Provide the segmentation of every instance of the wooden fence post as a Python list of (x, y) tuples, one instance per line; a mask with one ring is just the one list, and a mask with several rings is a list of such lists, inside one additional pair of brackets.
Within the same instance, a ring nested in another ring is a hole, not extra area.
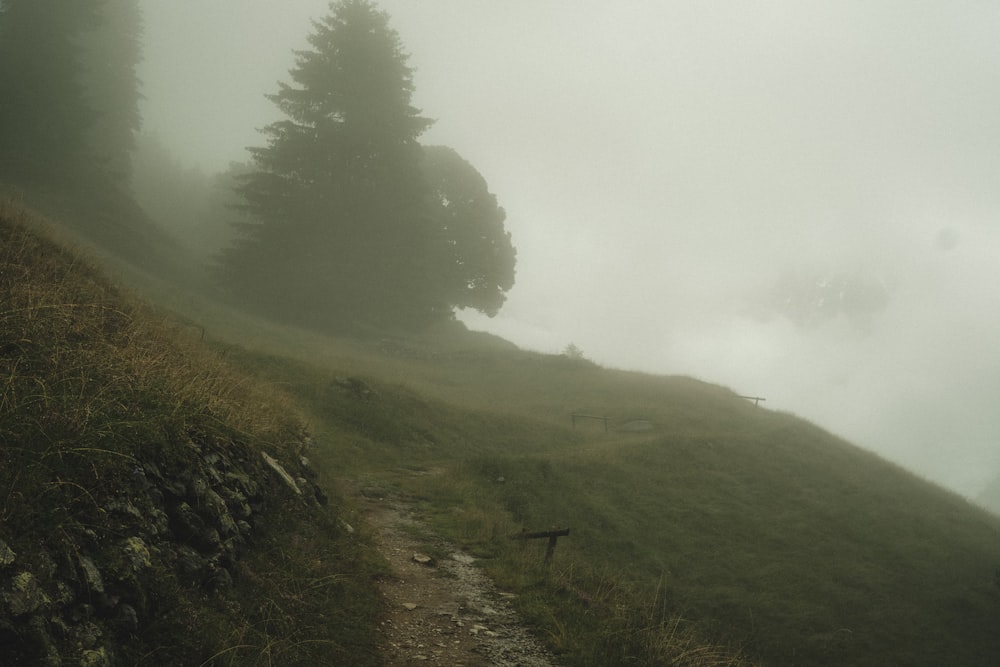
[(741, 398), (755, 401), (754, 403), (756, 407), (760, 401), (766, 401), (766, 398), (762, 397), (754, 396), (741, 396), (743, 395), (737, 397)]
[(548, 563), (552, 558), (558, 537), (568, 536), (571, 530), (567, 529), (557, 529), (549, 531), (534, 532), (530, 533), (526, 532), (521, 533), (511, 537), (514, 539), (526, 540), (531, 539), (548, 538), (548, 542), (544, 562)]

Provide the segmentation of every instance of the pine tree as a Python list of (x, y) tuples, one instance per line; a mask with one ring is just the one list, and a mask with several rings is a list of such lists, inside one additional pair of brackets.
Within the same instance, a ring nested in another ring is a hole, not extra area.
[(103, 0), (100, 9), (100, 20), (93, 28), (81, 34), (82, 60), (81, 78), (85, 91), (85, 100), (95, 116), (87, 131), (87, 150), (93, 157), (93, 166), (115, 187), (127, 192), (130, 184), (132, 168), (131, 157), (141, 125), (140, 104), (140, 83), (136, 70), (142, 55), (142, 19), (137, 0)]
[[(472, 306), (495, 314), (513, 280), (513, 250), (503, 229), (503, 215), (478, 172), (451, 152), (426, 152), (417, 139), (431, 124), (411, 103), (414, 81), (398, 36), (388, 25), (388, 16), (367, 0), (343, 0), (331, 4), (331, 14), (313, 24), (309, 50), (298, 51), (291, 84), (280, 84), (279, 91), (269, 97), (287, 117), (266, 127), (267, 146), (250, 149), (256, 169), (244, 178), (239, 190), (251, 221), (240, 224), (240, 237), (221, 256), (219, 276), (235, 297), (271, 315), (322, 328), (353, 328), (357, 325), (412, 329), (453, 315), (453, 307)], [(505, 258), (497, 261), (489, 254), (498, 248)]]
[(289, 73), (295, 85), (281, 84), (278, 93), (268, 96), (288, 118), (265, 127), (268, 146), (250, 150), (258, 170), (246, 177), (240, 191), (255, 222), (242, 227), (243, 237), (222, 255), (222, 277), (235, 294), (275, 315), (312, 324), (334, 327), (352, 320), (389, 325), (421, 316), (435, 307), (427, 302), (427, 274), (422, 249), (430, 238), (420, 166), (421, 150), (416, 138), (431, 124), (411, 105), (412, 75), (396, 33), (388, 27), (388, 17), (365, 0), (349, 0), (331, 5), (332, 14), (315, 23), (308, 40), (313, 49), (297, 52), (296, 66)]
[(88, 106), (81, 78), (81, 56), (80, 35), (98, 24), (97, 0), (1, 0), (0, 5), (0, 181), (28, 185), (56, 181), (67, 182), (84, 173), (87, 162), (87, 134), (95, 118), (95, 112)]
[(95, 190), (117, 189), (126, 195), (130, 174), (129, 156), (140, 124), (138, 79), (135, 70), (141, 56), (140, 34), (142, 22), (136, 0), (0, 0), (0, 180), (30, 187), (41, 186), (53, 191), (93, 194)]

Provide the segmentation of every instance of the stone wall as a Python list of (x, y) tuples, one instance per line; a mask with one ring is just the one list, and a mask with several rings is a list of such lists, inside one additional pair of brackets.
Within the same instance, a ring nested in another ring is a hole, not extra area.
[[(254, 544), (254, 536), (269, 520), (269, 507), (288, 500), (301, 507), (326, 503), (326, 497), (313, 480), (315, 475), (304, 456), (284, 455), (285, 462), (239, 440), (206, 438), (181, 444), (182, 453), (136, 461), (129, 480), (111, 496), (94, 500), (93, 506), (63, 522), (54, 533), (14, 542), (0, 523), (0, 664), (102, 667), (116, 666), (119, 648), (136, 637), (161, 614), (170, 614), (170, 601), (158, 593), (166, 585), (208, 598), (232, 586), (235, 562)], [(292, 450), (304, 451), (309, 439), (304, 437)]]

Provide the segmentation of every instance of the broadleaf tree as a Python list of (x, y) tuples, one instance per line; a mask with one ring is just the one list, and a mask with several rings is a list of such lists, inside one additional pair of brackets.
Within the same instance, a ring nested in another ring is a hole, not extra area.
[[(278, 92), (269, 96), (286, 117), (265, 127), (266, 146), (249, 149), (255, 166), (238, 187), (246, 216), (239, 226), (240, 237), (220, 255), (219, 276), (231, 293), (246, 304), (279, 318), (330, 329), (370, 326), (382, 328), (415, 328), (452, 315), (454, 308), (475, 302), (455, 286), (458, 279), (472, 280), (456, 271), (455, 245), (448, 237), (458, 226), (446, 220), (448, 209), (441, 202), (442, 185), (432, 185), (427, 154), (418, 139), (431, 124), (412, 104), (413, 76), (397, 33), (389, 27), (389, 17), (368, 0), (344, 0), (330, 4), (330, 14), (314, 23), (307, 50), (297, 51), (290, 83), (280, 83)], [(507, 281), (499, 289), (510, 289)]]
[(442, 270), (446, 271), (449, 303), (460, 308), (472, 308), (491, 316), (496, 315), (505, 300), (505, 294), (514, 284), (516, 255), (509, 232), (505, 228), (506, 213), (489, 190), (487, 182), (479, 172), (453, 149), (443, 146), (429, 146), (424, 149), (424, 172), (432, 193), (438, 230), (445, 247)]

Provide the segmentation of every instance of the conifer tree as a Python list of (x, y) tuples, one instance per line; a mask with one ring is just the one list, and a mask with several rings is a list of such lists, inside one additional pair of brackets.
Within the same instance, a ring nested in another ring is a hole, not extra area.
[(469, 300), (456, 285), (470, 283), (457, 269), (455, 251), (445, 228), (440, 184), (431, 186), (425, 153), (417, 139), (432, 124), (412, 106), (413, 76), (397, 33), (389, 27), (388, 16), (367, 0), (343, 0), (331, 4), (331, 14), (314, 24), (308, 39), (311, 49), (297, 52), (290, 84), (283, 84), (270, 98), (287, 117), (264, 128), (267, 146), (250, 149), (256, 169), (244, 178), (239, 190), (251, 221), (240, 224), (240, 238), (221, 254), (219, 277), (237, 298), (274, 316), (324, 328), (351, 328), (357, 324), (412, 328), (452, 315), (453, 308)]
[(99, 21), (94, 27), (81, 35), (82, 57), (81, 79), (85, 90), (85, 100), (95, 116), (87, 132), (87, 149), (94, 159), (93, 167), (101, 172), (111, 184), (126, 192), (130, 186), (132, 167), (131, 158), (141, 126), (140, 103), (140, 82), (136, 70), (142, 56), (142, 19), (137, 0), (102, 0)]
[(129, 185), (129, 157), (139, 125), (139, 84), (135, 69), (140, 57), (140, 14), (136, 0), (0, 0), (0, 180), (30, 187), (41, 185), (51, 190), (85, 192)]
[(257, 170), (246, 177), (240, 191), (255, 222), (242, 227), (243, 237), (223, 254), (223, 278), (236, 294), (276, 315), (326, 327), (353, 320), (382, 324), (418, 317), (435, 305), (424, 302), (428, 293), (423, 248), (429, 241), (429, 221), (424, 210), (418, 137), (430, 124), (410, 103), (413, 79), (395, 32), (388, 27), (388, 17), (365, 0), (348, 0), (331, 5), (332, 13), (316, 23), (308, 39), (312, 50), (298, 51), (291, 84), (281, 84), (279, 91), (269, 97), (287, 117), (264, 128), (268, 146), (250, 149)]
[(87, 102), (81, 78), (81, 56), (80, 35), (98, 24), (97, 0), (0, 0), (0, 181), (29, 185), (69, 181), (82, 173), (87, 162), (87, 134), (96, 116)]

